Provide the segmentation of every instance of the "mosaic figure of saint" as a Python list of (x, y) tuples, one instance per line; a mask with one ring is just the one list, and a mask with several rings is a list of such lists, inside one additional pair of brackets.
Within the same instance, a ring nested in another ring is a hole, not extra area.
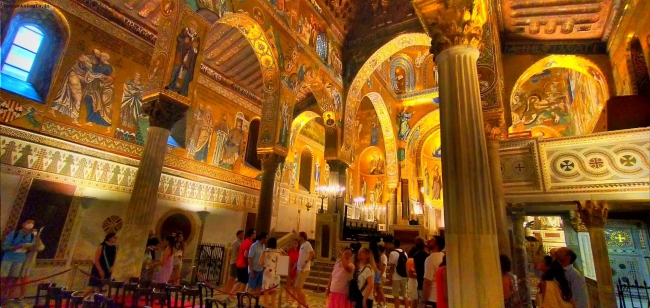
[(370, 133), (371, 133), (370, 145), (373, 146), (377, 145), (378, 144), (379, 136), (379, 130), (377, 126), (377, 123), (373, 121), (371, 125)]
[(425, 164), (424, 168), (425, 186), (425, 194), (428, 196), (430, 193), (430, 179), (428, 167), (426, 161)]
[(190, 144), (192, 144), (192, 154), (190, 150), (188, 146), (188, 155), (199, 161), (206, 161), (209, 146), (213, 130), (213, 126), (212, 113), (211, 107), (208, 106), (205, 111), (199, 119), (197, 119), (192, 128), (190, 139)]
[(315, 185), (316, 187), (320, 186), (320, 160), (318, 157), (314, 167), (314, 177)]
[(442, 182), (442, 177), (439, 171), (439, 166), (435, 164), (433, 174), (433, 184), (432, 188), (433, 194), (432, 198), (435, 200), (440, 200), (441, 198)]
[(92, 125), (92, 123), (104, 126), (111, 126), (112, 118), (112, 107), (114, 92), (114, 73), (113, 66), (107, 61), (111, 58), (107, 53), (101, 52), (92, 67), (93, 79), (87, 86), (85, 90), (86, 94), (84, 98), (87, 110), (86, 125)]
[(401, 140), (405, 140), (408, 135), (410, 132), (410, 127), (408, 122), (413, 115), (413, 113), (410, 113), (405, 110), (404, 110), (398, 114), (398, 121), (399, 125), (398, 130), (398, 139)]
[[(84, 97), (85, 89), (90, 82), (94, 78), (92, 73), (93, 59), (87, 55), (81, 55), (73, 66), (66, 74), (62, 87), (55, 99), (51, 107), (51, 114), (55, 116), (55, 110), (71, 118), (74, 124), (79, 124), (78, 119), (80, 115), (81, 103)], [(99, 56), (100, 51), (95, 48), (96, 56)]]
[(177, 38), (177, 42), (173, 72), (168, 88), (173, 91), (177, 91), (182, 95), (187, 96), (190, 82), (193, 80), (194, 70), (199, 51), (200, 41), (197, 32), (198, 27), (196, 21), (191, 21), (189, 27), (183, 29)]
[(125, 127), (132, 128), (137, 127), (139, 117), (140, 119), (142, 104), (142, 95), (144, 86), (141, 80), (141, 75), (136, 72), (134, 77), (124, 84), (123, 91), (123, 96), (120, 111), (120, 124)]
[(296, 181), (299, 179), (297, 178), (299, 174), (298, 172), (299, 164), (299, 158), (297, 152), (297, 150), (294, 150), (294, 153), (293, 158), (294, 156), (293, 165), (293, 173)]
[(330, 168), (329, 164), (325, 163), (324, 168), (325, 168), (324, 177), (324, 185), (327, 186), (329, 185)]
[(383, 188), (383, 184), (381, 180), (378, 180), (375, 184), (374, 193), (375, 191), (376, 201), (380, 203), (382, 202)]
[(368, 199), (367, 192), (367, 183), (365, 179), (365, 177), (362, 181), (361, 190), (361, 194), (364, 199)]
[(229, 165), (229, 167), (232, 167), (237, 159), (239, 158), (240, 154), (243, 149), (244, 141), (244, 132), (242, 128), (243, 122), (242, 118), (236, 120), (235, 128), (232, 129), (229, 134), (225, 146), (225, 150), (223, 158), (223, 163)]
[(284, 102), (281, 108), (282, 108), (281, 113), (282, 111), (282, 120), (280, 133), (279, 144), (285, 147), (286, 147), (287, 143), (287, 141), (290, 129), (291, 121), (289, 113), (289, 104), (286, 102)]
[(225, 114), (222, 117), (222, 121), (217, 124), (215, 128), (216, 136), (215, 150), (214, 152), (212, 164), (217, 166), (221, 164), (224, 155), (225, 149), (225, 145), (228, 139), (230, 129), (227, 123), (227, 118)]

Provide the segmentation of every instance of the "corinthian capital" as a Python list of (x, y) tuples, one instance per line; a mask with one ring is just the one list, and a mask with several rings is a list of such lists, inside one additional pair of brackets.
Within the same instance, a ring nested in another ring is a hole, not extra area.
[(262, 167), (264, 172), (270, 172), (275, 173), (280, 163), (284, 162), (286, 157), (281, 156), (277, 154), (271, 153), (270, 154), (266, 154), (260, 155), (260, 158), (262, 162)]
[(430, 51), (434, 56), (438, 54), (443, 50), (449, 47), (457, 45), (467, 45), (475, 47), (478, 49), (482, 49), (483, 24), (486, 22), (488, 17), (486, 0), (463, 0), (459, 1), (447, 1), (442, 8), (434, 12), (424, 14), (423, 18), (429, 23), (428, 27), (431, 38), (431, 46)]
[(507, 131), (503, 128), (504, 123), (502, 119), (498, 118), (493, 120), (485, 120), (484, 125), (487, 140), (492, 141), (497, 141), (505, 139), (505, 136), (507, 136)]
[(591, 200), (587, 201), (581, 201), (578, 206), (578, 210), (581, 219), (588, 228), (596, 227), (597, 228), (602, 228), (607, 220), (608, 212), (608, 204), (604, 201), (598, 201)]
[(169, 130), (170, 130), (175, 123), (184, 117), (188, 106), (176, 100), (161, 93), (157, 93), (149, 96), (143, 99), (145, 102), (142, 107), (142, 112), (149, 117), (150, 126), (163, 128)]

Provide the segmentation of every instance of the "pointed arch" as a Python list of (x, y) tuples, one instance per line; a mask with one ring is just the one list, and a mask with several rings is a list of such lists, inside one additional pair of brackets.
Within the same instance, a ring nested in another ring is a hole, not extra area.
[(283, 88), (280, 81), (279, 65), (277, 64), (278, 53), (274, 45), (269, 42), (262, 27), (253, 19), (246, 14), (238, 13), (230, 14), (225, 14), (214, 23), (208, 31), (207, 39), (209, 40), (214, 31), (219, 24), (225, 24), (233, 27), (240, 31), (250, 44), (255, 53), (259, 63), (262, 74), (264, 96), (262, 104), (262, 115), (260, 129), (260, 134), (258, 140), (258, 153), (262, 154), (274, 152), (286, 155), (287, 150), (285, 146), (277, 142), (282, 124), (281, 114), (279, 113), (281, 92)]
[(343, 138), (343, 143), (340, 149), (339, 159), (349, 162), (352, 160), (351, 154), (353, 145), (352, 142), (354, 134), (354, 123), (357, 111), (362, 98), (362, 90), (366, 81), (379, 66), (397, 52), (405, 48), (413, 46), (420, 46), (429, 47), (431, 40), (427, 34), (423, 33), (406, 33), (398, 36), (387, 43), (374, 53), (363, 65), (351, 83), (346, 99)]
[(421, 154), (423, 146), (430, 135), (434, 132), (440, 129), (440, 113), (438, 109), (432, 111), (423, 117), (413, 126), (412, 131), (413, 133), (409, 135), (407, 146), (408, 159), (414, 162), (418, 177), (422, 176), (421, 172), (422, 168)]
[(396, 188), (399, 181), (398, 174), (397, 144), (392, 122), (385, 103), (380, 94), (376, 92), (371, 92), (363, 96), (369, 98), (377, 114), (382, 132), (384, 142), (386, 159), (386, 174), (388, 181), (388, 188)]
[(295, 141), (303, 127), (309, 122), (317, 118), (322, 117), (315, 112), (311, 111), (304, 111), (295, 118), (292, 123), (291, 127), (290, 144), (289, 142), (291, 148), (294, 145)]

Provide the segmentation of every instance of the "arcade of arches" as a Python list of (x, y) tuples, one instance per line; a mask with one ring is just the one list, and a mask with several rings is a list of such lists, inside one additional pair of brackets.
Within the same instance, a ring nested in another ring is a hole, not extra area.
[[(209, 278), (217, 285), (227, 281), (229, 252), (237, 230), (255, 229), (277, 238), (280, 246), (290, 246), (296, 232), (305, 231), (315, 248), (315, 263), (305, 289), (325, 285), (340, 248), (355, 242), (383, 241), (389, 251), (395, 237), (409, 250), (417, 237), (442, 235), (446, 244), (449, 307), (503, 307), (499, 254), (511, 257), (521, 306), (532, 307), (539, 280), (532, 268), (553, 248), (567, 246), (577, 253), (576, 265), (586, 278), (591, 307), (616, 307), (634, 300), (617, 293), (617, 282), (650, 281), (650, 99), (650, 40), (649, 1), (535, 1), (494, 0), (449, 1), (444, 6), (433, 0), (350, 1), (346, 0), (209, 0), (10, 0), (2, 11), (2, 49), (0, 83), (1, 230), (4, 244), (27, 219), (34, 220), (46, 249), (36, 255), (32, 278), (44, 277), (74, 267), (90, 271), (97, 246), (109, 232), (118, 232), (114, 279), (138, 278), (148, 269), (143, 257), (150, 229), (158, 239), (179, 231), (186, 237), (181, 273), (208, 273), (205, 248), (225, 246), (221, 269)], [(70, 273), (52, 278), (52, 282), (78, 289), (86, 283)], [(316, 292), (307, 297), (314, 308), (325, 300)], [(36, 293), (35, 283), (27, 291)]]

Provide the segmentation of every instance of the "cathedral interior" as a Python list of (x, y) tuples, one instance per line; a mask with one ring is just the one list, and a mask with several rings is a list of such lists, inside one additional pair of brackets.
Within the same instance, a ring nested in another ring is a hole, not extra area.
[[(503, 307), (499, 284), (491, 282), (499, 272), (499, 254), (511, 256), (523, 307), (531, 307), (538, 281), (530, 266), (554, 248), (569, 247), (578, 254), (577, 264), (586, 278), (592, 307), (625, 307), (626, 297), (620, 284), (650, 281), (650, 6), (649, 0), (411, 0), (6, 0), (0, 12), (2, 39), (0, 86), (0, 219), (3, 238), (32, 219), (45, 248), (37, 254), (32, 280), (75, 269), (47, 280), (79, 291), (88, 281), (80, 272), (91, 270), (96, 248), (108, 232), (118, 233), (115, 277), (124, 280), (142, 275), (144, 250), (149, 229), (159, 238), (182, 231), (186, 241), (181, 272), (200, 273), (216, 286), (226, 282), (228, 251), (237, 231), (253, 228), (277, 238), (279, 247), (290, 246), (297, 232), (305, 231), (317, 252), (307, 290), (325, 285), (341, 247), (357, 242), (401, 240), (409, 248), (417, 237), (445, 236), (449, 268), (449, 307)], [(28, 285), (28, 294), (36, 294), (37, 283)], [(208, 253), (217, 246), (220, 257)]]

